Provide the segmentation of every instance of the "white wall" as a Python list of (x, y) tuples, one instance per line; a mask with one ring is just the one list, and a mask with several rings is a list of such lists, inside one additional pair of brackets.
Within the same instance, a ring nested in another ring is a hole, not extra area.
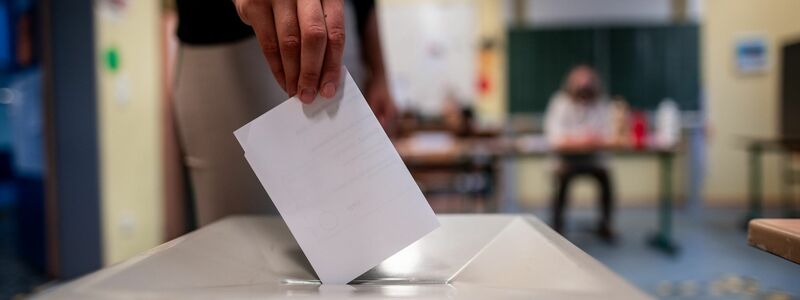
[(687, 12), (689, 19), (698, 21), (702, 21), (705, 13), (705, 0), (689, 0), (687, 6)]
[[(708, 155), (708, 172), (705, 194), (710, 203), (744, 205), (748, 199), (747, 158), (743, 140), (749, 137), (770, 138), (778, 135), (778, 122), (780, 89), (780, 66), (778, 62), (781, 46), (786, 41), (800, 37), (800, 0), (772, 0), (767, 2), (742, 0), (708, 0), (706, 17), (702, 31), (703, 71), (711, 132)], [(736, 70), (734, 45), (740, 36), (758, 33), (766, 39), (768, 46), (768, 58), (772, 63), (767, 71), (756, 75), (739, 74)], [(763, 162), (764, 194), (768, 203), (776, 203), (780, 195), (781, 161), (778, 156), (768, 155)]]
[(645, 1), (635, 0), (533, 0), (527, 5), (526, 16), (535, 24), (543, 24), (573, 22), (624, 21), (657, 21), (668, 20), (670, 16), (670, 0), (651, 0)]
[[(602, 23), (660, 23), (669, 22), (671, 18), (672, 0), (525, 0), (525, 23), (533, 25), (593, 24)], [(703, 12), (703, 0), (688, 0), (686, 6), (688, 16), (690, 20), (700, 20)], [(513, 0), (504, 0), (506, 4), (506, 20), (513, 21)]]
[(473, 0), (431, 1), (385, 0), (380, 2), (379, 15), (382, 42), (390, 83), (394, 97), (401, 108), (412, 107), (427, 115), (434, 115), (440, 112), (444, 99), (449, 96), (466, 101), (472, 101), (475, 97), (475, 68), (478, 21)]

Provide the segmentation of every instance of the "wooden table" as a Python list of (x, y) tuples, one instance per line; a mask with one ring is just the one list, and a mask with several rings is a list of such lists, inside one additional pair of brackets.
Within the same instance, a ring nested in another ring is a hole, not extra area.
[[(670, 255), (674, 255), (678, 253), (680, 248), (678, 244), (672, 237), (673, 225), (672, 215), (674, 203), (673, 183), (674, 175), (673, 165), (675, 156), (678, 151), (674, 148), (647, 147), (643, 148), (619, 147), (611, 147), (604, 151), (615, 156), (625, 156), (648, 157), (657, 159), (659, 167), (658, 176), (659, 180), (658, 227), (657, 231), (647, 237), (648, 244), (658, 250)], [(510, 155), (518, 157), (540, 157), (546, 155), (550, 155), (554, 152), (545, 150), (537, 150), (535, 151), (518, 151)]]
[[(743, 138), (748, 154), (748, 184), (749, 194), (748, 211), (742, 224), (747, 225), (750, 220), (763, 217), (763, 199), (762, 156), (768, 152), (788, 154), (800, 151), (800, 138), (751, 138)], [(789, 196), (784, 194), (783, 209), (784, 217), (795, 217), (800, 215), (800, 211), (795, 208)], [(795, 175), (789, 163), (783, 163), (783, 180), (794, 180)]]
[[(506, 166), (517, 163), (520, 158), (537, 157), (541, 158), (554, 155), (554, 152), (545, 145), (534, 147), (528, 147), (522, 146), (522, 138), (490, 137), (492, 138), (472, 138), (456, 139), (452, 146), (437, 152), (427, 152), (414, 151), (408, 139), (401, 140), (396, 143), (398, 151), (405, 162), (412, 171), (416, 169), (448, 168), (457, 169), (477, 168), (482, 166), (490, 170), (491, 177), (502, 185), (509, 185), (497, 190), (504, 191), (514, 189), (513, 183), (516, 179), (513, 174), (506, 174), (505, 178), (499, 178), (496, 165), (500, 164)], [(648, 237), (648, 244), (659, 250), (671, 255), (678, 254), (679, 247), (672, 237), (672, 213), (674, 201), (673, 186), (673, 178), (674, 174), (673, 165), (677, 149), (673, 148), (647, 147), (643, 148), (623, 147), (609, 147), (603, 151), (616, 156), (650, 157), (658, 160), (659, 200), (658, 208), (659, 214), (657, 231)], [(498, 199), (497, 209), (501, 212), (515, 212), (519, 211), (514, 195), (495, 195)]]
[(800, 219), (754, 219), (749, 222), (748, 231), (748, 243), (753, 246), (793, 262), (800, 264)]

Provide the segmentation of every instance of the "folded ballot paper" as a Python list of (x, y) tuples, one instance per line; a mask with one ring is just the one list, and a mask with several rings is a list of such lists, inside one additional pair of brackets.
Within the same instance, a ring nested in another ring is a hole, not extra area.
[(323, 284), (346, 284), (438, 227), (439, 223), (429, 205), (348, 72), (343, 68), (342, 83), (334, 99), (317, 98), (312, 104), (305, 105), (293, 97), (247, 124), (234, 132), (245, 153), (245, 157), (277, 208)]

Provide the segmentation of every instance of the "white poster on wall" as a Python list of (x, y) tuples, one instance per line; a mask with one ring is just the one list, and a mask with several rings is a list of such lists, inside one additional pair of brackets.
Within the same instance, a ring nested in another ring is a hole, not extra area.
[(379, 8), (381, 37), (392, 93), (401, 109), (413, 109), (425, 115), (435, 115), (441, 112), (444, 102), (450, 99), (461, 101), (462, 105), (469, 105), (476, 97), (477, 20), (474, 1), (423, 2), (417, 1), (382, 1)]

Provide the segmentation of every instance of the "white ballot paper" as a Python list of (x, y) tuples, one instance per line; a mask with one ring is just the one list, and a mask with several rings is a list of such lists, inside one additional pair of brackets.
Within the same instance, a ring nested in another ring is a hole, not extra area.
[(293, 97), (234, 132), (245, 153), (246, 158), (322, 282), (326, 284), (346, 284), (440, 226), (434, 213), (348, 72), (343, 68), (342, 83), (334, 99), (317, 98), (312, 104), (305, 105)]

